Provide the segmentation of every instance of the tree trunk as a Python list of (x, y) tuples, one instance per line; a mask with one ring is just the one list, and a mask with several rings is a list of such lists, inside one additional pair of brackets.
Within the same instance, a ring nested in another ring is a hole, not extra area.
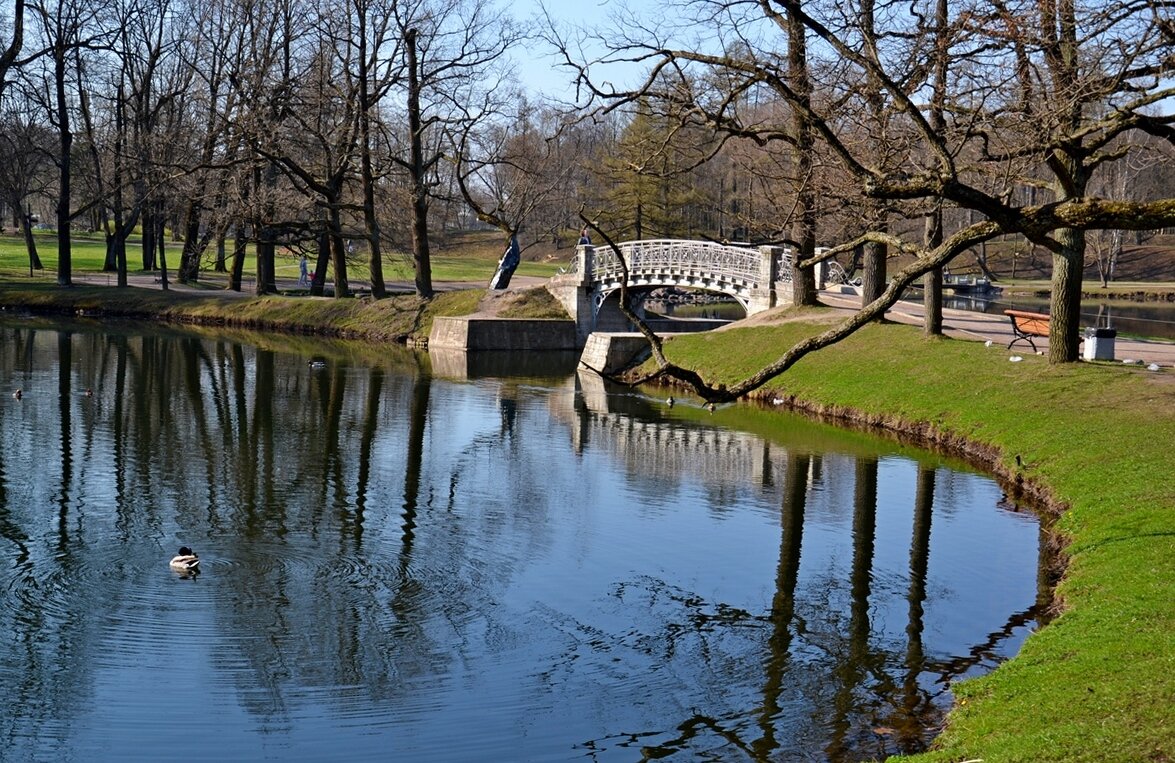
[(1050, 302), (1050, 313), (1049, 358), (1050, 363), (1074, 362), (1078, 360), (1080, 310), (1084, 260), (1085, 240), (1084, 231), (1072, 229), (1059, 229), (1053, 236), (1062, 246), (1062, 251), (1053, 255), (1052, 292)]
[[(868, 305), (879, 297), (886, 290), (888, 248), (883, 243), (869, 242), (864, 245), (863, 252), (862, 299), (862, 306)], [(871, 229), (883, 232), (889, 229), (884, 217), (884, 213), (878, 213), (875, 224)]]
[(185, 209), (183, 224), (184, 233), (182, 250), (178, 278), (181, 283), (193, 283), (199, 280), (199, 263), (203, 247), (200, 238), (201, 218), (199, 206), (194, 202), (189, 201)]
[(433, 295), (427, 219), (428, 208), (427, 187), (425, 175), (426, 169), (423, 157), (423, 129), (421, 121), (419, 73), (416, 46), (417, 30), (409, 29), (405, 35), (408, 69), (408, 113), (410, 148), (410, 173), (412, 185), (412, 239), (416, 293), (421, 297), (430, 299)]
[[(814, 268), (798, 268), (795, 263), (808, 260), (815, 255), (816, 239), (816, 198), (812, 183), (812, 158), (814, 154), (815, 135), (808, 115), (803, 109), (793, 108), (792, 113), (792, 127), (795, 139), (792, 155), (795, 178), (796, 208), (792, 234), (798, 248), (792, 264), (792, 300), (794, 306), (810, 306), (818, 303)], [(805, 107), (810, 103), (811, 84), (807, 65), (805, 28), (799, 17), (800, 5), (799, 0), (789, 0), (786, 5), (788, 16), (788, 78), (794, 93)]]
[(375, 180), (372, 167), (370, 126), (372, 105), (369, 85), (367, 41), (367, 7), (359, 7), (360, 39), (359, 81), (360, 86), (361, 174), (365, 231), (369, 249), (368, 263), (372, 294), (377, 300), (386, 296), (386, 291), (382, 267), (381, 232), (376, 214), (374, 192)]
[[(936, 0), (934, 26), (934, 52), (932, 83), (933, 87), (929, 115), (929, 123), (932, 131), (937, 135), (943, 135), (946, 129), (945, 108), (948, 67), (950, 56), (948, 31), (949, 17), (948, 0)], [(942, 268), (934, 268), (923, 276), (924, 322), (924, 335), (937, 336), (942, 334), (943, 283)], [(936, 201), (930, 215), (926, 219), (924, 242), (927, 249), (933, 249), (942, 244), (944, 237), (944, 220), (942, 204)]]
[(20, 207), (18, 202), (14, 207), (17, 212), (24, 238), (29, 258), (30, 270), (42, 270), (43, 266), (38, 253), (31, 220), (31, 214), (19, 214)]
[(330, 200), (330, 244), (335, 276), (335, 298), (351, 297), (350, 293), (347, 269), (345, 243), (342, 235), (341, 218), (338, 205), (334, 200)]
[(325, 222), (318, 237), (317, 244), (317, 253), (314, 272), (312, 279), (310, 292), (311, 296), (323, 296), (325, 281), (331, 257), (330, 236)]
[[(924, 318), (923, 333), (928, 336), (937, 336), (943, 333), (942, 307), (943, 303), (943, 284), (941, 268), (934, 268), (923, 275), (923, 286)], [(943, 242), (943, 217), (941, 204), (936, 204), (931, 214), (926, 218), (925, 239), (925, 246), (927, 250), (937, 248)]]
[[(254, 229), (257, 233), (256, 256), (257, 278), (254, 291), (258, 296), (276, 292), (275, 273), (275, 256), (276, 244), (274, 231), (270, 224), (275, 214), (274, 203), (271, 195), (265, 203), (263, 213), (264, 217), (255, 222)], [(276, 184), (279, 169), (275, 164), (271, 162), (266, 167), (264, 178), (265, 185), (272, 189)], [(254, 168), (254, 186), (260, 187), (262, 179), (260, 168)]]
[(169, 278), (166, 260), (166, 246), (164, 224), (165, 218), (162, 212), (162, 203), (155, 209), (156, 229), (155, 238), (158, 248), (158, 261), (160, 269), (160, 279), (161, 289), (166, 292), (169, 288)]
[[(886, 289), (888, 247), (876, 242), (867, 242), (863, 250), (862, 308), (878, 299)], [(870, 126), (875, 132), (874, 139), (880, 147), (886, 145), (888, 139), (886, 102), (884, 86), (875, 73), (867, 72), (868, 88), (865, 95), (867, 110), (874, 123)], [(863, 53), (867, 58), (880, 65), (881, 58), (878, 46), (878, 35), (875, 23), (875, 12), (876, 0), (862, 0), (858, 17), (862, 37)], [(866, 223), (870, 229), (882, 233), (888, 232), (888, 214), (884, 201), (870, 201), (864, 211)]]
[(141, 248), (142, 252), (142, 269), (149, 272), (155, 270), (156, 264), (155, 258), (156, 254), (155, 234), (156, 228), (154, 211), (151, 204), (143, 199), (142, 232)]
[[(1050, 308), (1049, 363), (1074, 362), (1078, 360), (1080, 304), (1085, 252), (1085, 231), (1070, 229), (1059, 229), (1052, 235), (1062, 248), (1053, 254), (1052, 290)], [(1056, 43), (1047, 58), (1055, 89), (1054, 97), (1061, 98), (1068, 89), (1077, 88), (1079, 79), (1077, 29), (1074, 0), (1061, 0), (1048, 6), (1050, 13), (1055, 13)], [(1079, 145), (1055, 149), (1047, 159), (1055, 177), (1054, 196), (1057, 201), (1078, 198), (1085, 194), (1089, 179), (1089, 174)], [(1082, 121), (1082, 105), (1079, 99), (1066, 97), (1067, 104), (1060, 120), (1071, 135), (1075, 135)], [(1046, 18), (1049, 28), (1054, 24), (1053, 18)]]
[(59, 134), (59, 184), (56, 214), (58, 249), (58, 267), (57, 282), (59, 286), (72, 286), (71, 216), (70, 212), (72, 171), (71, 159), (73, 139), (69, 116), (69, 98), (66, 91), (65, 52), (63, 48), (64, 42), (60, 40), (55, 51), (56, 105)]
[(259, 296), (271, 293), (277, 290), (273, 286), (275, 254), (275, 243), (272, 238), (272, 232), (268, 227), (264, 227), (256, 245), (256, 264), (257, 270), (255, 288), (255, 294)]
[(234, 244), (228, 289), (239, 293), (242, 289), (243, 270), (246, 254), (246, 242), (243, 228), (239, 223), (234, 232)]
[(124, 289), (128, 284), (126, 246), (127, 232), (121, 209), (115, 209), (113, 216), (114, 229), (111, 238), (111, 247), (117, 275), (117, 285)]
[(217, 231), (215, 240), (216, 246), (216, 255), (214, 267), (214, 271), (218, 273), (225, 273), (228, 269), (226, 259), (226, 237), (224, 229)]

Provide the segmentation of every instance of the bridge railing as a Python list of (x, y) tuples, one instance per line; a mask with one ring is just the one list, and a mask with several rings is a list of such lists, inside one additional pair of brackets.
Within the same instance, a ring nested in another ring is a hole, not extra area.
[[(760, 272), (760, 254), (758, 250), (724, 245), (711, 242), (675, 240), (644, 240), (618, 243), (631, 274), (696, 271), (715, 277), (734, 281), (757, 282)], [(600, 247), (594, 250), (593, 280), (600, 281), (620, 280), (623, 270), (612, 249)]]
[(774, 253), (775, 261), (775, 265), (774, 269), (776, 281), (786, 282), (790, 283), (793, 279), (793, 255), (791, 249), (779, 249)]

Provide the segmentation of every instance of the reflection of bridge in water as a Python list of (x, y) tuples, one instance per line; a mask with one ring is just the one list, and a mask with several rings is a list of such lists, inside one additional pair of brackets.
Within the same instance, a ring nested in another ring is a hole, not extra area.
[[(578, 449), (590, 440), (611, 453), (617, 460), (626, 464), (629, 472), (644, 479), (662, 479), (677, 482), (685, 475), (709, 485), (737, 485), (743, 488), (771, 485), (773, 474), (778, 474), (787, 462), (787, 452), (782, 447), (772, 448), (769, 442), (749, 434), (718, 427), (681, 426), (661, 417), (650, 400), (640, 395), (609, 393), (604, 380), (596, 374), (582, 371), (577, 374), (576, 385), (582, 405), (576, 406), (577, 415), (570, 422)], [(554, 416), (566, 417), (569, 409), (553, 411)]]

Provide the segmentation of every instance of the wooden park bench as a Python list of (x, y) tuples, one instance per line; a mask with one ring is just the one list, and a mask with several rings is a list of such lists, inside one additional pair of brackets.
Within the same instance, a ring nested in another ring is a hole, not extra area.
[(1016, 342), (1027, 341), (1032, 348), (1037, 351), (1032, 337), (1048, 337), (1050, 328), (1050, 318), (1048, 314), (1008, 309), (1003, 312), (1010, 318), (1015, 336), (1008, 346), (1009, 350)]

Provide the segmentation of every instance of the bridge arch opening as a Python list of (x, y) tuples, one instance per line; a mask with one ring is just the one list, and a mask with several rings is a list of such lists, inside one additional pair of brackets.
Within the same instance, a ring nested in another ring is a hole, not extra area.
[[(746, 306), (728, 294), (715, 290), (681, 287), (629, 287), (630, 299), (634, 310), (652, 329), (661, 333), (683, 333), (712, 330), (726, 324), (746, 317), (748, 313)], [(608, 332), (636, 332), (636, 327), (630, 323), (619, 309), (620, 293), (618, 289), (600, 294), (599, 307), (596, 311), (594, 330)]]

